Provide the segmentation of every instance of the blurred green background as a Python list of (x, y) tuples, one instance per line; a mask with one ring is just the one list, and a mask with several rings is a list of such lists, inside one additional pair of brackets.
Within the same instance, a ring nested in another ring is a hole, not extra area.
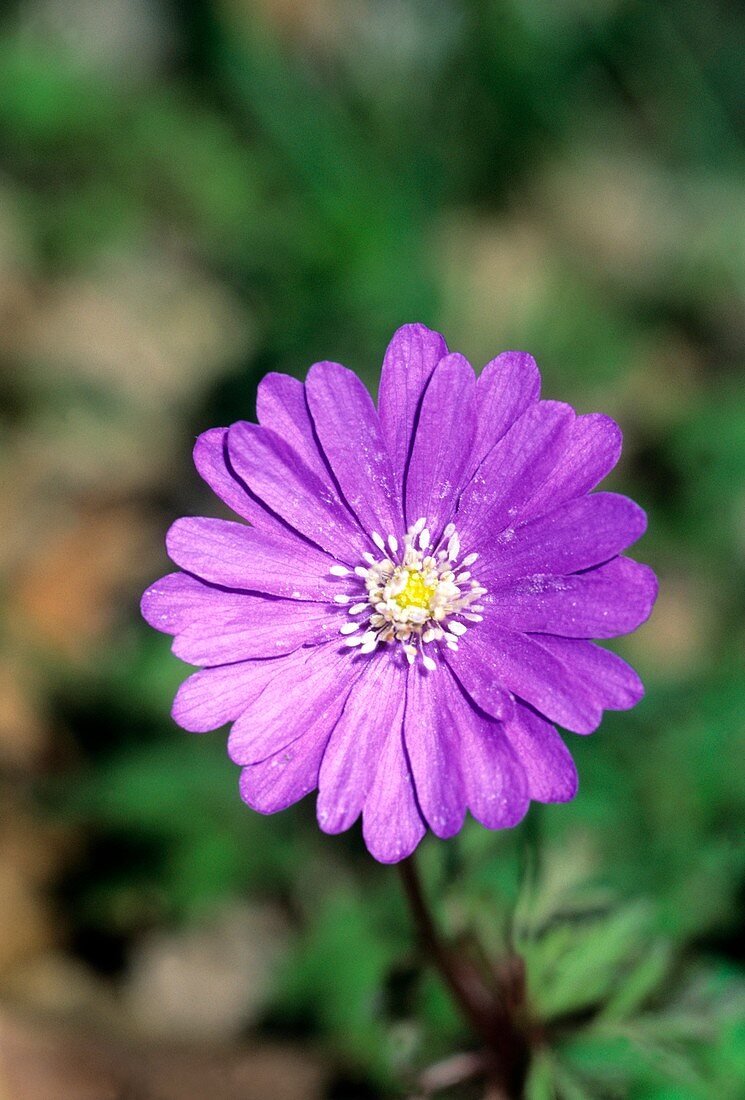
[[(472, 1044), (434, 977), (420, 965), (394, 871), (372, 863), (357, 832), (334, 839), (317, 832), (312, 801), (268, 819), (243, 808), (221, 734), (193, 738), (169, 721), (170, 698), (187, 670), (137, 617), (140, 590), (167, 569), (162, 535), (178, 514), (222, 514), (190, 465), (196, 433), (252, 414), (257, 381), (269, 369), (303, 375), (314, 359), (337, 359), (356, 369), (374, 391), (386, 342), (398, 324), (417, 319), (437, 328), (478, 366), (506, 347), (530, 350), (542, 367), (545, 395), (616, 416), (625, 431), (624, 459), (608, 484), (647, 507), (651, 530), (635, 553), (659, 572), (662, 592), (651, 622), (617, 647), (642, 673), (648, 696), (631, 714), (610, 714), (593, 738), (569, 737), (582, 782), (574, 804), (533, 809), (519, 830), (493, 834), (471, 825), (453, 842), (425, 841), (421, 863), (443, 927), (456, 938), (474, 929), (490, 953), (515, 943), (527, 959), (529, 992), (543, 1037), (527, 1084), (529, 1100), (605, 1097), (737, 1099), (745, 1094), (742, 908), (745, 861), (745, 391), (742, 372), (745, 275), (742, 10), (725, 0), (30, 0), (1, 6), (0, 29), (0, 561), (5, 609), (0, 636), (0, 1094), (9, 1100), (103, 1100), (108, 1097), (327, 1100), (424, 1095), (450, 1068), (425, 1069)], [(480, 1098), (483, 1087), (466, 1082), (435, 1095)]]

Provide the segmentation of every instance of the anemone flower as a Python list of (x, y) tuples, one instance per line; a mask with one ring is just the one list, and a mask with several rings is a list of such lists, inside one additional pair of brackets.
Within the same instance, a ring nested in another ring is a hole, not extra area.
[(329, 834), (349, 829), (361, 814), (365, 845), (379, 862), (395, 863), (411, 853), (428, 829), (443, 839), (459, 832), (467, 812), (490, 830), (515, 826), (533, 800), (558, 803), (573, 798), (578, 784), (574, 762), (554, 724), (581, 735), (597, 729), (604, 709), (629, 709), (644, 693), (638, 676), (620, 657), (592, 642), (631, 632), (650, 615), (657, 588), (653, 571), (623, 554), (645, 531), (645, 514), (630, 498), (593, 490), (620, 458), (621, 432), (604, 414), (577, 415), (568, 404), (539, 398), (540, 378), (534, 359), (522, 352), (504, 352), (479, 374), (435, 332), (415, 323), (396, 332), (384, 357), (377, 408), (356, 374), (333, 361), (312, 365), (304, 383), (283, 374), (266, 375), (258, 389), (258, 424), (243, 421), (207, 431), (197, 439), (194, 456), (198, 472), (239, 519), (178, 518), (167, 535), (168, 554), (179, 569), (152, 585), (143, 596), (142, 613), (151, 626), (174, 636), (173, 653), (201, 669), (185, 680), (176, 697), (172, 716), (184, 729), (201, 732), (232, 723), (227, 745), (231, 759), (241, 768), (240, 792), (247, 805), (264, 814), (282, 810), (317, 789), (317, 823)]

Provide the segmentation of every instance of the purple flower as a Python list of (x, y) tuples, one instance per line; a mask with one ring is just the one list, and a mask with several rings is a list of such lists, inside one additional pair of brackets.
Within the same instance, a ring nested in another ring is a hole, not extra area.
[(336, 362), (314, 364), (305, 382), (270, 373), (258, 387), (258, 425), (242, 421), (201, 434), (193, 452), (198, 472), (244, 523), (212, 518), (179, 518), (166, 536), (169, 555), (179, 568), (145, 591), (142, 614), (154, 628), (174, 635), (173, 652), (201, 669), (184, 681), (175, 699), (172, 716), (187, 730), (202, 732), (230, 723), (229, 755), (241, 768), (241, 796), (262, 814), (282, 810), (318, 788), (317, 821), (328, 834), (346, 830), (362, 815), (364, 840), (375, 859), (394, 863), (411, 853), (428, 828), (444, 839), (460, 830), (467, 810), (488, 829), (514, 826), (525, 814), (530, 800), (561, 803), (577, 792), (577, 770), (553, 723), (584, 735), (598, 728), (603, 709), (629, 709), (644, 693), (637, 675), (622, 659), (589, 641), (631, 632), (649, 616), (658, 589), (652, 570), (622, 555), (645, 531), (645, 513), (626, 496), (591, 491), (619, 460), (622, 433), (612, 419), (598, 414), (577, 416), (567, 404), (539, 399), (539, 371), (530, 355), (508, 351), (488, 363), (478, 379), (464, 357), (448, 350), (442, 336), (421, 325), (406, 325), (395, 334), (383, 362), (378, 411), (359, 378)]

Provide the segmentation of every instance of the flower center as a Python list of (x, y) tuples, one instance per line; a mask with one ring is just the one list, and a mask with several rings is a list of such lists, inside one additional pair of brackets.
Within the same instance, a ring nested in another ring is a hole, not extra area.
[(432, 598), (436, 591), (436, 585), (427, 585), (420, 571), (408, 570), (400, 568), (394, 570), (393, 581), (394, 587), (403, 579), (406, 585), (397, 595), (392, 598), (402, 611), (409, 607), (431, 610), (432, 606)]
[[(440, 539), (434, 544), (423, 517), (408, 529), (400, 545), (392, 534), (385, 540), (375, 531), (370, 537), (382, 555), (378, 558), (372, 552), (364, 555), (367, 565), (355, 567), (354, 574), (364, 585), (364, 590), (351, 594), (340, 594), (334, 598), (340, 604), (352, 603), (348, 614), (353, 618), (340, 628), (342, 634), (348, 635), (347, 646), (360, 646), (362, 654), (371, 652), (381, 643), (400, 642), (410, 663), (420, 654), (424, 665), (431, 670), (437, 669), (436, 662), (423, 650), (429, 643), (443, 641), (451, 649), (458, 649), (458, 638), (468, 630), (465, 621), (482, 622), (480, 598), (486, 591), (472, 576), (469, 568), (479, 557), (475, 552), (466, 556), (459, 566), (460, 540), (453, 523), (445, 528)], [(332, 566), (331, 574), (338, 577), (350, 576), (350, 571), (345, 566)]]

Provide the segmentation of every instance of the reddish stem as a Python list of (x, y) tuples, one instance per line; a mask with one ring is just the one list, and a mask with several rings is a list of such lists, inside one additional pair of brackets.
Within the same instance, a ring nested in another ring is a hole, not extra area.
[[(521, 1097), (529, 1058), (528, 1044), (517, 1019), (523, 1004), (515, 1004), (515, 983), (507, 980), (496, 992), (489, 988), (467, 960), (456, 958), (437, 930), (424, 894), (414, 857), (411, 856), (397, 864), (423, 953), (439, 972), (459, 1010), (472, 1030), (485, 1044), (491, 1056), (487, 1073), (494, 1096), (503, 1096), (505, 1100), (517, 1100)], [(522, 961), (514, 958), (513, 962), (520, 968)], [(514, 966), (505, 971), (506, 978)]]

